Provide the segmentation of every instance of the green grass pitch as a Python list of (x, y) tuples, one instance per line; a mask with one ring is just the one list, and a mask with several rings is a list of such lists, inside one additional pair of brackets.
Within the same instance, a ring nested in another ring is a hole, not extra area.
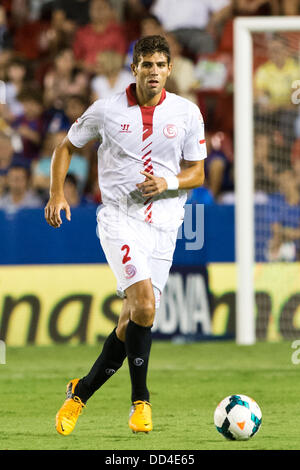
[[(89, 400), (87, 408), (80, 417), (73, 433), (65, 437), (57, 434), (54, 425), (56, 412), (65, 399), (65, 386), (69, 379), (82, 376), (87, 372), (100, 351), (100, 346), (66, 346), (7, 348), (6, 364), (0, 365), (1, 427), (0, 450), (173, 450), (250, 450), (298, 450), (300, 446), (298, 419), (299, 413), (299, 379), (300, 365), (293, 364), (291, 342), (258, 343), (254, 346), (239, 346), (232, 342), (202, 342), (183, 344), (153, 341), (148, 383), (151, 395), (154, 428), (151, 433), (134, 435), (129, 429), (127, 423), (130, 404), (129, 376), (127, 363)], [(255, 399), (261, 407), (263, 417), (261, 430), (251, 440), (242, 442), (226, 441), (216, 430), (213, 423), (214, 410), (219, 401), (228, 395), (238, 393), (247, 394)]]

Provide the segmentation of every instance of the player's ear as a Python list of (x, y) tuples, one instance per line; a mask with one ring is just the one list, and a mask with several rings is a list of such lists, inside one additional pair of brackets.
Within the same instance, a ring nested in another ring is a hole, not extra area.
[(168, 78), (170, 75), (172, 70), (173, 64), (170, 62), (168, 66)]
[(137, 74), (136, 68), (136, 64), (132, 63), (131, 66), (131, 70), (134, 76), (138, 75)]

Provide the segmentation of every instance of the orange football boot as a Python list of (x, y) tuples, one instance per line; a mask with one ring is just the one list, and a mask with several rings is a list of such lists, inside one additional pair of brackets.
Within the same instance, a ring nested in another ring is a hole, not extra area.
[(147, 433), (153, 429), (151, 404), (146, 401), (138, 401), (133, 402), (130, 412), (129, 419), (128, 423), (131, 430), (135, 433), (139, 432), (143, 432)]
[(62, 406), (56, 415), (56, 429), (59, 434), (65, 435), (69, 435), (73, 430), (76, 424), (77, 420), (83, 409), (86, 405), (82, 402), (80, 398), (74, 394), (74, 391), (79, 379), (73, 379), (67, 384), (66, 393), (67, 398)]

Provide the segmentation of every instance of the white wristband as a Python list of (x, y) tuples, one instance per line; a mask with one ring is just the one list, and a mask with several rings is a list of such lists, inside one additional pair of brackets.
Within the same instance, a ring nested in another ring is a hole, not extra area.
[(165, 177), (165, 178), (167, 185), (167, 190), (177, 190), (179, 186), (179, 181), (177, 177), (175, 176), (168, 176), (170, 177)]

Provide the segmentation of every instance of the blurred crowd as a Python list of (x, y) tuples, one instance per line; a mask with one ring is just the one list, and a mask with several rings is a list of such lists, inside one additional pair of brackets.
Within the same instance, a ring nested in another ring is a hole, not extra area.
[[(135, 41), (140, 37), (153, 34), (165, 34), (171, 47), (173, 71), (166, 88), (198, 104), (205, 119), (208, 156), (205, 162), (206, 176), (205, 186), (192, 192), (188, 200), (207, 204), (232, 202), (234, 191), (233, 167), (234, 163), (233, 140), (233, 20), (238, 16), (284, 16), (300, 14), (300, 1), (293, 0), (2, 0), (0, 10), (0, 106), (0, 208), (11, 211), (24, 207), (43, 207), (48, 197), (51, 154), (54, 148), (65, 136), (70, 126), (95, 99), (107, 97), (124, 89), (133, 81), (130, 66)], [(257, 38), (261, 53), (255, 66), (254, 76), (255, 100), (255, 154), (257, 199), (266, 194), (281, 191), (283, 195), (292, 188), (281, 181), (280, 174), (288, 175), (288, 181), (295, 181), (296, 193), (300, 188), (300, 119), (297, 106), (291, 102), (291, 80), (300, 80), (299, 65), (299, 36), (296, 48), (287, 43), (288, 37), (276, 34), (263, 46), (263, 38)], [(71, 206), (102, 203), (97, 177), (97, 149), (100, 142), (91, 142), (73, 155), (65, 187), (66, 198)], [(265, 125), (266, 121), (275, 123), (271, 129)]]

